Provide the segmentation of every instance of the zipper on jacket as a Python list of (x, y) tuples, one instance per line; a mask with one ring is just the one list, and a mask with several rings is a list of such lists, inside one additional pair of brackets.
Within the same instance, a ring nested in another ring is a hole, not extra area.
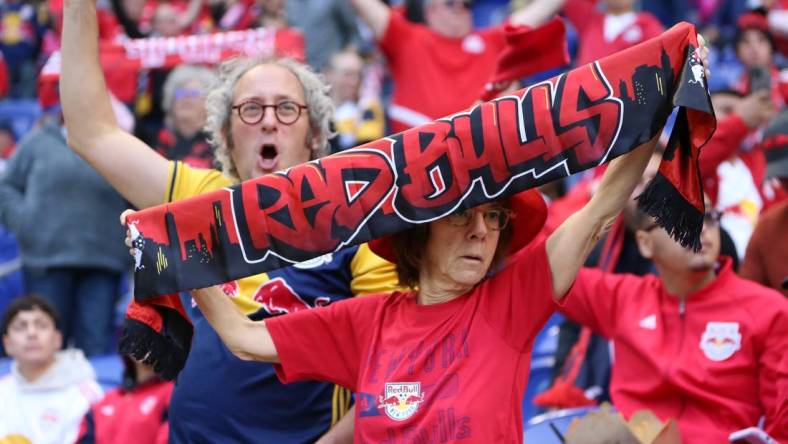
[[(680, 355), (683, 349), (683, 345), (685, 338), (685, 323), (686, 303), (684, 299), (679, 301), (678, 311), (680, 323), (680, 331), (679, 342), (678, 355)], [(679, 393), (680, 407), (676, 418), (677, 422), (681, 417), (685, 408), (686, 404), (686, 400), (679, 390), (678, 392)], [(672, 368), (670, 374), (674, 373), (674, 369)]]

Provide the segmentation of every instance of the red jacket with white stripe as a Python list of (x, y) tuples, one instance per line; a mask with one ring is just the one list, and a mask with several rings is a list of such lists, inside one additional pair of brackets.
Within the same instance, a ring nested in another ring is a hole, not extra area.
[(562, 311), (570, 318), (591, 328), (614, 342), (614, 359), (610, 391), (615, 405), (627, 418), (637, 410), (649, 409), (664, 421), (670, 418), (677, 419), (684, 444), (727, 442), (728, 435), (735, 430), (757, 425), (760, 417), (765, 414), (765, 428), (778, 440), (788, 443), (788, 419), (785, 406), (786, 399), (777, 395), (777, 386), (788, 378), (788, 369), (781, 359), (788, 347), (788, 301), (778, 292), (739, 277), (732, 271), (730, 258), (723, 258), (720, 270), (715, 280), (702, 289), (687, 296), (684, 303), (667, 293), (658, 277), (611, 274), (594, 269), (582, 269)]

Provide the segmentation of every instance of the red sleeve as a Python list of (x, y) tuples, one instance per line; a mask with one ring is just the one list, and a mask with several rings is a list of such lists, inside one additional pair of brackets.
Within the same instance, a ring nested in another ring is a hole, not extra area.
[(632, 275), (607, 273), (597, 269), (587, 268), (582, 268), (579, 273), (568, 295), (569, 299), (567, 303), (560, 308), (561, 312), (574, 321), (591, 329), (609, 339), (613, 337), (616, 330), (616, 323), (622, 302), (622, 298), (629, 294), (637, 294), (642, 286), (643, 278)]
[(726, 160), (738, 150), (744, 138), (748, 135), (749, 129), (742, 119), (737, 114), (732, 114), (717, 122), (717, 127), (709, 142), (700, 149), (699, 165), (702, 178), (712, 177), (716, 175), (717, 167)]
[(280, 380), (285, 383), (303, 380), (318, 380), (329, 381), (355, 391), (363, 351), (370, 336), (375, 312), (380, 303), (384, 300), (384, 294), (343, 300), (324, 307), (308, 310), (303, 310), (287, 315), (270, 318), (265, 321), (274, 343), (281, 363), (274, 366)]
[(389, 21), (383, 35), (380, 40), (379, 44), (386, 57), (387, 61), (390, 65), (396, 65), (407, 51), (410, 44), (419, 37), (422, 26), (408, 21), (399, 11), (392, 10), (389, 16)]
[(546, 239), (533, 243), (515, 255), (511, 262), (496, 275), (481, 285), (478, 291), (482, 292), (482, 308), (488, 321), (511, 346), (519, 350), (524, 350), (531, 345), (533, 339), (556, 308), (556, 304), (552, 297), (553, 290), (552, 277), (547, 257)]
[(591, 22), (590, 18), (600, 13), (596, 9), (597, 0), (568, 0), (565, 4), (562, 10), (563, 14), (575, 28), (580, 36), (582, 35), (587, 25)]
[(763, 341), (760, 347), (761, 351), (758, 362), (760, 401), (763, 407), (765, 420), (764, 425), (769, 434), (780, 442), (788, 442), (788, 416), (784, 404), (786, 400), (780, 398), (781, 392), (788, 377), (788, 361), (782, 358), (788, 348), (788, 303), (780, 293), (769, 291), (774, 294), (775, 303), (771, 309), (773, 315), (767, 317), (766, 329), (762, 332), (761, 337)]

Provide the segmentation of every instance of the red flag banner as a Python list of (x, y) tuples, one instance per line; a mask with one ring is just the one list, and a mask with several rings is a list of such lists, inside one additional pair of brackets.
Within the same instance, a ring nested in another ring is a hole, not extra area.
[[(208, 34), (171, 37), (155, 37), (136, 39), (129, 39), (119, 42), (101, 42), (100, 47), (100, 60), (109, 90), (122, 102), (131, 102), (135, 98), (138, 72), (145, 69), (170, 69), (182, 63), (214, 65), (234, 56), (287, 56), (300, 61), (304, 60), (304, 41), (301, 33), (294, 29), (279, 29), (258, 28), (248, 30), (224, 32)], [(44, 107), (58, 102), (57, 88), (60, 70), (60, 55), (59, 51), (52, 54), (43, 68), (39, 80), (40, 101)]]
[(641, 199), (641, 204), (685, 246), (698, 247), (704, 208), (697, 164), (698, 149), (712, 136), (715, 121), (697, 48), (696, 33), (691, 25), (682, 23), (650, 41), (513, 93), (424, 125), (337, 154), (190, 199), (140, 211), (128, 220), (137, 247), (135, 289), (137, 299), (214, 285), (295, 263), (437, 219), (463, 208), (472, 207), (603, 164), (642, 145), (660, 132), (674, 107), (678, 107), (677, 121), (659, 173)]

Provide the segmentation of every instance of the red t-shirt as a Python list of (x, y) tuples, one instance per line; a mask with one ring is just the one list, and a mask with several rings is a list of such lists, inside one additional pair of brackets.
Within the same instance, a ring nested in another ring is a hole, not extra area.
[(781, 442), (788, 442), (788, 417), (778, 412), (779, 402), (777, 395), (779, 381), (788, 377), (788, 369), (780, 361), (788, 346), (788, 300), (775, 291), (739, 277), (732, 271), (730, 258), (724, 258), (721, 269), (713, 282), (687, 297), (683, 309), (677, 297), (668, 294), (658, 277), (610, 274), (594, 269), (582, 269), (570, 293), (572, 301), (561, 309), (568, 317), (591, 328), (614, 342), (614, 359), (610, 390), (615, 405), (627, 418), (640, 409), (651, 409), (662, 421), (672, 418), (677, 421), (684, 444), (724, 443), (733, 431), (757, 425), (760, 417), (765, 414), (767, 430)]
[(521, 405), (528, 378), (533, 340), (554, 309), (551, 275), (544, 242), (538, 242), (524, 250), (511, 264), (467, 294), (445, 303), (432, 305), (417, 305), (414, 293), (397, 293), (344, 300), (325, 307), (265, 320), (282, 363), (275, 367), (281, 380), (286, 383), (308, 379), (328, 380), (351, 389), (357, 394), (354, 442), (374, 443), (411, 441), (440, 442), (518, 443), (523, 441)]
[(506, 45), (502, 26), (474, 32), (463, 38), (448, 38), (440, 35), (423, 25), (407, 21), (400, 13), (392, 12), (387, 28), (379, 43), (386, 56), (394, 82), (394, 90), (389, 114), (393, 131), (398, 132), (464, 110), (478, 100), (483, 87), (495, 74), (497, 58)]
[(563, 13), (577, 30), (579, 35), (580, 45), (576, 65), (580, 66), (623, 50), (657, 36), (661, 34), (664, 30), (663, 26), (655, 16), (646, 12), (637, 12), (631, 23), (623, 27), (610, 41), (605, 37), (606, 15), (596, 9), (594, 3), (587, 0), (571, 0), (563, 7)]

